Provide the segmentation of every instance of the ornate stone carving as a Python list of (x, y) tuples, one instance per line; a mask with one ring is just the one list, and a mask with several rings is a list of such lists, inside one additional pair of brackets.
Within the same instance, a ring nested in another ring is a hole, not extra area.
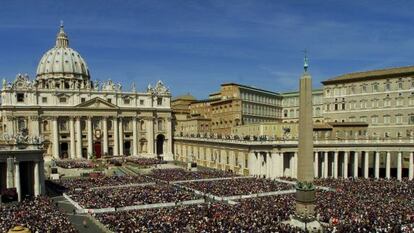
[[(26, 74), (23, 75), (19, 73), (16, 77), (16, 78), (10, 88), (9, 84), (6, 89), (11, 89), (9, 88), (16, 89), (32, 89), (33, 85), (33, 84), (32, 80), (31, 82), (28, 75)], [(3, 82), (3, 86), (4, 84), (5, 79)]]
[(154, 88), (154, 92), (156, 95), (165, 94), (170, 94), (170, 93), (169, 89), (165, 86), (161, 80), (159, 80), (156, 84), (156, 86)]
[(102, 90), (105, 91), (115, 91), (116, 89), (114, 82), (110, 79), (108, 80), (104, 82), (103, 82), (102, 86)]

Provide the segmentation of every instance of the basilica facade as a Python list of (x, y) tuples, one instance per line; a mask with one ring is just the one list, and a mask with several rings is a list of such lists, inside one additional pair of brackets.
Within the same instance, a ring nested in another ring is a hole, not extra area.
[(0, 130), (5, 138), (12, 137), (22, 130), (27, 130), (29, 135), (33, 137), (40, 137), (45, 141), (46, 155), (58, 159), (99, 158), (108, 155), (118, 156), (129, 155), (158, 156), (166, 160), (172, 160), (172, 141), (171, 110), (170, 105), (171, 95), (169, 89), (160, 81), (141, 92), (137, 91), (134, 84), (125, 91), (122, 85), (109, 80), (102, 82), (92, 80), (87, 64), (80, 54), (69, 46), (69, 40), (62, 24), (56, 38), (56, 45), (45, 53), (39, 62), (35, 79), (31, 80), (28, 76), (19, 74), (14, 80), (9, 82), (4, 78), (1, 93), (1, 121)]

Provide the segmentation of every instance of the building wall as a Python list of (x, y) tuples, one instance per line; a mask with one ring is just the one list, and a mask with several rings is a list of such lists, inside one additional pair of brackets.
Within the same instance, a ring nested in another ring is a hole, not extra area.
[(324, 85), (324, 116), (327, 122), (365, 122), (369, 124), (368, 133), (368, 137), (393, 138), (408, 137), (413, 133), (414, 123), (414, 79), (411, 75), (407, 77), (403, 76), (391, 77), (377, 77), (367, 80), (339, 81), (335, 83), (328, 83)]
[[(299, 116), (299, 92), (290, 92), (286, 93), (281, 93), (283, 98), (282, 103), (283, 110), (282, 117), (283, 122), (287, 122), (291, 123), (298, 122)], [(313, 99), (313, 122), (318, 123), (324, 122), (323, 90), (316, 89), (312, 91)]]

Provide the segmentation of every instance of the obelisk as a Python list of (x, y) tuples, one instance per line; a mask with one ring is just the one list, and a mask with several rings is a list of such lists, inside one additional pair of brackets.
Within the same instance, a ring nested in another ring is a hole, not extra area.
[(299, 133), (297, 167), (296, 203), (296, 214), (303, 216), (314, 216), (314, 212), (315, 190), (313, 184), (314, 175), (313, 156), (313, 122), (312, 118), (313, 114), (312, 95), (312, 79), (308, 71), (308, 60), (305, 53), (304, 64), (304, 72), (300, 79), (299, 98)]
[(313, 154), (313, 121), (312, 116), (313, 116), (312, 93), (312, 79), (308, 71), (308, 60), (305, 51), (304, 66), (304, 72), (300, 78), (299, 99), (299, 136), (298, 147), (297, 170), (296, 197), (296, 212), (291, 220), (291, 224), (311, 232), (317, 232), (321, 231), (321, 226), (315, 217), (315, 187), (313, 184), (314, 177)]

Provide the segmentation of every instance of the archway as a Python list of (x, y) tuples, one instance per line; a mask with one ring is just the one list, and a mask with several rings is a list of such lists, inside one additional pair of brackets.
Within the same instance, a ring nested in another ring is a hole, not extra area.
[(131, 151), (130, 152), (131, 148), (131, 142), (129, 141), (125, 141), (123, 147), (124, 145), (124, 153), (127, 157), (128, 156), (132, 153), (130, 153)]
[(163, 148), (164, 144), (165, 136), (161, 134), (159, 134), (156, 139), (157, 141), (156, 145), (156, 149), (157, 155), (162, 155), (163, 153)]
[(101, 146), (101, 142), (100, 141), (96, 141), (94, 144), (94, 153), (96, 158), (101, 158), (102, 154)]

